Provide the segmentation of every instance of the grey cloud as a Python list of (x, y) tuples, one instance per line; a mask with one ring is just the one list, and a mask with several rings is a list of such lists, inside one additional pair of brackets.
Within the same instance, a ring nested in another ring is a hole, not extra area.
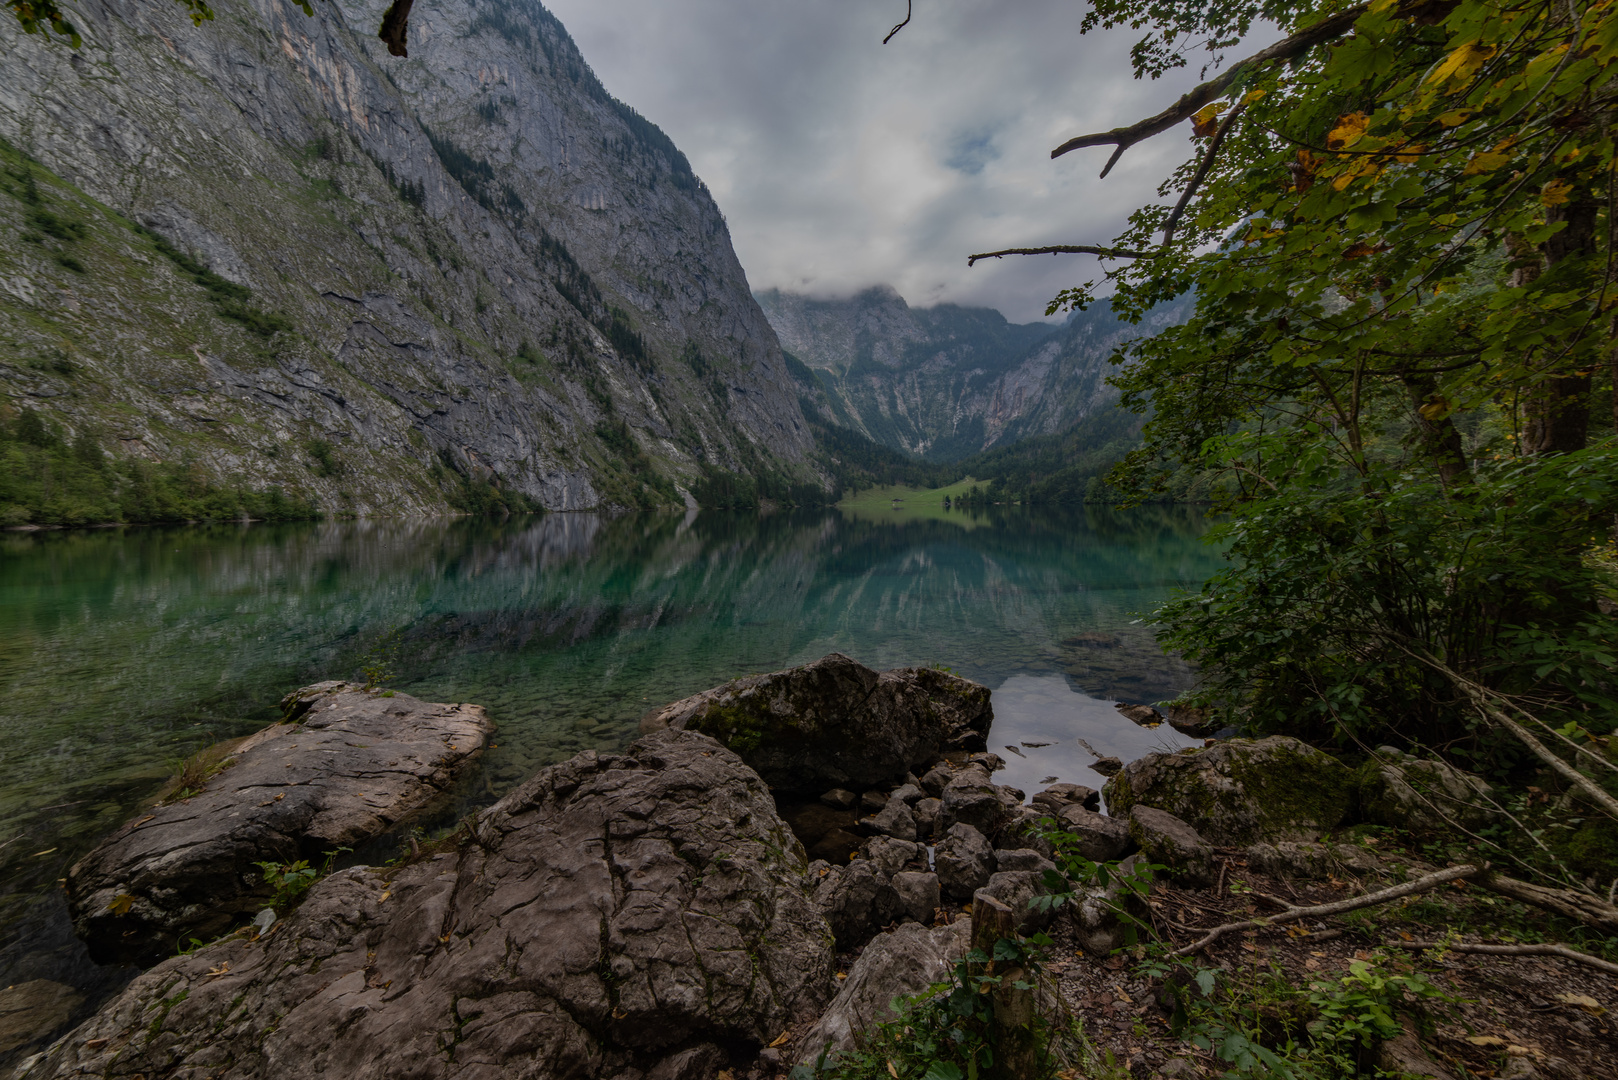
[(608, 89), (662, 127), (688, 156), (727, 216), (736, 249), (755, 289), (775, 287), (821, 295), (846, 295), (869, 284), (893, 284), (913, 305), (947, 301), (994, 306), (1016, 321), (1036, 319), (1057, 290), (1096, 275), (1095, 261), (1073, 256), (1011, 259), (966, 268), (967, 254), (1002, 247), (1107, 242), (1190, 151), (1185, 132), (1174, 131), (1130, 151), (1106, 181), (1096, 179), (1107, 150), (1080, 151), (1053, 162), (1048, 151), (1071, 134), (1110, 128), (1157, 111), (1197, 81), (1194, 72), (1179, 72), (1156, 83), (1132, 80), (1126, 55), (1135, 35), (1127, 31), (1079, 38), (1084, 5), (1073, 0), (917, 0), (914, 21), (886, 47), (880, 40), (904, 12), (904, 0), (551, 0), (547, 5), (565, 24)]

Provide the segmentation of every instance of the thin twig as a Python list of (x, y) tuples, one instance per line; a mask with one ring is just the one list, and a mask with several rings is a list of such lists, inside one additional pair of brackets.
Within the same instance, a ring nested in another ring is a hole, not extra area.
[(1117, 148), (1100, 174), (1104, 179), (1126, 148), (1169, 129), (1221, 96), (1237, 78), (1249, 68), (1276, 59), (1290, 59), (1300, 55), (1317, 45), (1336, 38), (1349, 31), (1360, 16), (1368, 10), (1368, 5), (1361, 4), (1316, 23), (1236, 64), (1215, 78), (1196, 87), (1163, 112), (1124, 127), (1070, 139), (1051, 152), (1053, 159), (1078, 148), (1114, 144)]
[(912, 7), (913, 0), (907, 0), (907, 12), (905, 18), (892, 29), (882, 41), (883, 45), (887, 44), (893, 37), (911, 21)]
[(1394, 941), (1389, 943), (1393, 947), (1416, 950), (1440, 950), (1487, 955), (1516, 956), (1532, 956), (1536, 955), (1557, 956), (1590, 966), (1609, 973), (1618, 974), (1618, 964), (1572, 949), (1559, 943), (1526, 944), (1512, 945), (1463, 943), (1440, 941)]
[(1302, 919), (1322, 918), (1381, 904), (1404, 897), (1426, 892), (1449, 882), (1478, 875), (1486, 868), (1468, 863), (1444, 869), (1399, 885), (1339, 901), (1307, 907), (1288, 906), (1279, 914), (1226, 924), (1213, 928), (1198, 941), (1167, 954), (1171, 958), (1198, 953), (1226, 934), (1296, 921)]
[(1237, 104), (1219, 124), (1195, 172), (1164, 226), (1162, 243), (1165, 248), (1172, 242), (1174, 232), (1186, 207), (1195, 194), (1212, 165), (1228, 131), (1246, 106), (1244, 101)]
[(969, 268), (977, 261), (990, 258), (1000, 258), (1006, 255), (1075, 254), (1092, 254), (1104, 258), (1151, 258), (1155, 253), (1087, 245), (1056, 245), (1039, 248), (1013, 248), (971, 255), (968, 262)]

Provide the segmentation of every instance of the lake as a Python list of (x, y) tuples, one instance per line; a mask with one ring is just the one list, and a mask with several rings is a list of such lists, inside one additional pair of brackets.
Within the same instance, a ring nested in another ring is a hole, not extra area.
[(616, 749), (631, 739), (644, 711), (735, 677), (800, 664), (837, 650), (877, 669), (940, 663), (994, 690), (991, 745), (1009, 764), (996, 778), (1034, 794), (1048, 777), (1100, 786), (1088, 747), (1127, 758), (1185, 741), (1166, 727), (1142, 730), (1120, 717), (1111, 703), (1160, 701), (1190, 684), (1187, 666), (1162, 654), (1140, 619), (1176, 589), (1198, 585), (1220, 564), (1199, 507), (1151, 506), (1129, 510), (997, 508), (941, 518), (846, 516), (839, 512), (554, 515), (494, 520), (357, 521), (0, 534), (0, 986), (40, 977), (70, 982), (94, 994), (128, 975), (95, 969), (71, 935), (56, 882), (73, 860), (133, 813), (191, 751), (275, 721), (281, 695), (302, 684), (386, 668), (390, 686), (429, 700), (483, 704), (500, 729), (452, 813), (491, 801), (539, 768), (589, 748)]

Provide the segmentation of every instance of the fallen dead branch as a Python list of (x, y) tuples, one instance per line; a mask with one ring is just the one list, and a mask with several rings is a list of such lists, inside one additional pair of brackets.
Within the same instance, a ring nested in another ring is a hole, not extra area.
[(1287, 923), (1303, 919), (1327, 917), (1382, 904), (1393, 900), (1426, 892), (1450, 882), (1480, 875), (1487, 867), (1463, 864), (1444, 869), (1379, 891), (1325, 904), (1301, 907), (1289, 905), (1276, 915), (1229, 923), (1213, 928), (1198, 941), (1168, 953), (1169, 957), (1187, 956), (1201, 951), (1222, 937), (1230, 933)]
[(1486, 955), (1509, 956), (1557, 956), (1613, 974), (1618, 974), (1618, 964), (1572, 949), (1559, 943), (1515, 944), (1511, 945), (1438, 941), (1396, 941), (1388, 943), (1393, 947), (1414, 950), (1439, 950)]
[(1551, 912), (1582, 923), (1608, 934), (1618, 934), (1618, 908), (1598, 897), (1583, 892), (1537, 885), (1488, 871), (1479, 875), (1473, 882), (1477, 887)]

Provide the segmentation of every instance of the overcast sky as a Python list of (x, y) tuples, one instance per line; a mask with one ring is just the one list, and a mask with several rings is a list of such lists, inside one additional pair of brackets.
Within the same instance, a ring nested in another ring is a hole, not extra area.
[(775, 287), (822, 296), (844, 296), (868, 284), (891, 283), (913, 306), (948, 301), (997, 307), (1016, 322), (1038, 319), (1055, 291), (1091, 276), (1097, 264), (1088, 256), (1024, 257), (965, 266), (968, 253), (1011, 246), (1108, 242), (1127, 216), (1190, 151), (1188, 124), (1131, 150), (1105, 182), (1096, 178), (1110, 149), (1081, 150), (1052, 162), (1048, 151), (1068, 137), (1125, 124), (1160, 110), (1196, 81), (1196, 72), (1180, 72), (1153, 83), (1132, 80), (1127, 51), (1137, 35), (1126, 31), (1079, 37), (1083, 0), (917, 0), (913, 22), (884, 47), (881, 39), (904, 14), (905, 0), (543, 0), (564, 23), (609, 91), (661, 126), (685, 152), (727, 216), (734, 244), (754, 290)]

